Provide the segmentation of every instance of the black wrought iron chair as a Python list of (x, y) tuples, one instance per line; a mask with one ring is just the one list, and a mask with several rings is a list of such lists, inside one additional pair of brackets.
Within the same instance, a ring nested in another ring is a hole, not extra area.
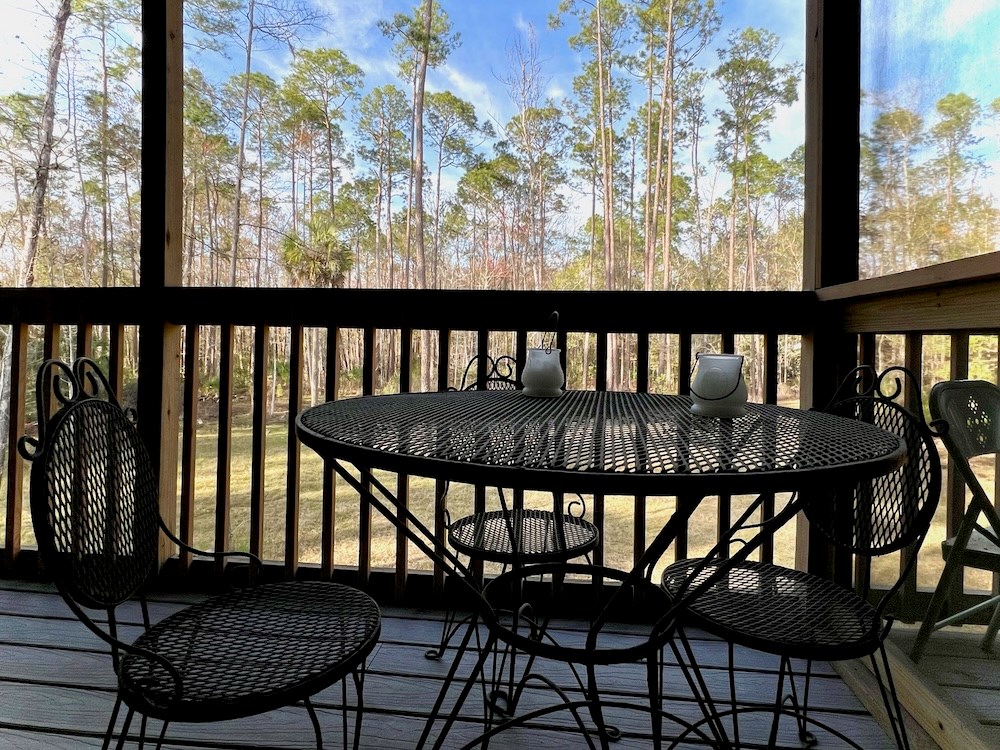
[[(102, 746), (109, 747), (123, 703), (127, 710), (116, 747), (124, 747), (134, 714), (140, 714), (139, 747), (144, 744), (148, 718), (163, 721), (156, 748), (160, 748), (171, 722), (210, 722), (256, 715), (302, 701), (313, 725), (317, 748), (322, 748), (322, 730), (311, 698), (319, 691), (343, 681), (343, 742), (348, 746), (347, 676), (352, 674), (358, 695), (353, 747), (359, 747), (365, 662), (380, 636), (381, 615), (375, 600), (358, 589), (330, 582), (284, 582), (236, 587), (185, 608), (157, 622), (150, 622), (145, 593), (158, 572), (159, 533), (192, 553), (244, 560), (235, 569), (255, 577), (260, 561), (245, 552), (201, 552), (183, 543), (165, 526), (159, 512), (158, 486), (152, 465), (135, 425), (135, 411), (121, 408), (104, 374), (92, 360), (80, 357), (71, 366), (58, 360), (47, 360), (38, 371), (36, 387), (39, 419), (39, 437), (23, 436), (18, 443), (19, 455), (32, 462), (30, 500), (33, 524), (43, 567), (77, 617), (109, 646), (119, 690)], [(144, 630), (133, 642), (120, 639), (120, 605), (138, 599)], [(57, 412), (46, 421), (51, 394), (60, 403)]]
[[(472, 562), (498, 562), (504, 570), (515, 565), (564, 562), (583, 557), (589, 561), (589, 554), (599, 545), (600, 535), (596, 526), (584, 518), (585, 508), (582, 499), (575, 499), (568, 504), (565, 511), (509, 506), (501, 489), (497, 491), (501, 508), (471, 513), (452, 520), (446, 507), (444, 511), (449, 544)], [(468, 362), (459, 386), (452, 390), (474, 390), (484, 388), (494, 390), (516, 390), (519, 386), (516, 377), (516, 360), (508, 355), (482, 360), (476, 355)], [(457, 610), (449, 607), (445, 616), (440, 644), (426, 652), (427, 659), (440, 659), (451, 639), (467, 619), (457, 617)]]
[[(817, 740), (811, 729), (821, 728), (859, 750), (860, 744), (808, 714), (809, 686), (813, 662), (869, 657), (890, 719), (894, 740), (901, 749), (910, 747), (884, 646), (893, 618), (887, 607), (911, 570), (934, 513), (940, 495), (940, 461), (931, 431), (923, 419), (917, 381), (908, 370), (893, 367), (879, 374), (867, 366), (853, 371), (826, 412), (868, 422), (904, 437), (908, 458), (899, 470), (854, 487), (834, 489), (804, 506), (808, 520), (837, 546), (870, 563), (871, 559), (910, 547), (907, 562), (893, 586), (873, 605), (869, 600), (870, 576), (864, 575), (857, 589), (847, 588), (825, 578), (770, 563), (745, 560), (719, 576), (719, 558), (685, 559), (668, 566), (662, 574), (661, 585), (673, 598), (691, 594), (678, 631), (689, 659), (693, 658), (682, 626), (696, 626), (723, 638), (728, 644), (731, 668), (735, 644), (780, 656), (775, 703), (764, 710), (773, 711), (768, 747), (775, 745), (781, 715), (794, 717), (800, 740), (811, 745)], [(739, 714), (760, 708), (737, 703), (735, 685), (730, 683), (729, 708), (715, 711), (711, 719), (719, 727), (731, 724), (733, 747), (740, 746)], [(915, 388), (916, 414), (896, 402), (904, 387)], [(806, 660), (803, 689), (800, 700), (791, 659)], [(786, 677), (790, 693), (785, 694)]]
[[(985, 651), (992, 651), (1000, 623), (1000, 594), (963, 609), (955, 604), (962, 593), (963, 572), (966, 567), (1000, 573), (1000, 517), (970, 463), (977, 456), (1000, 455), (1000, 387), (990, 382), (978, 380), (955, 380), (936, 383), (930, 391), (929, 404), (933, 424), (942, 424), (942, 439), (952, 464), (972, 494), (956, 533), (942, 542), (942, 553), (945, 565), (925, 617), (911, 650), (911, 657), (915, 662), (920, 659), (929, 638), (933, 632), (947, 625), (967, 621), (973, 614), (992, 607), (994, 611), (980, 645)], [(941, 617), (946, 604), (950, 604), (952, 613)]]

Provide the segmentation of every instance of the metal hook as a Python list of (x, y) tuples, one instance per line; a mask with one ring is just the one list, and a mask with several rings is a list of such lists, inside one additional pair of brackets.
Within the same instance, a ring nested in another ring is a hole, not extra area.
[(559, 317), (558, 311), (553, 311), (548, 320), (550, 325), (546, 327), (551, 328), (550, 335), (547, 344), (543, 335), (542, 347), (546, 352), (546, 354), (551, 353), (555, 343), (557, 332)]

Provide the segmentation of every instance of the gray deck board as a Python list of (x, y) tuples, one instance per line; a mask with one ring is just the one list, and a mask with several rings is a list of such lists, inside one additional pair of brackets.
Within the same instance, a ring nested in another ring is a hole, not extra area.
[[(99, 747), (115, 698), (115, 680), (105, 644), (77, 621), (58, 595), (44, 587), (20, 587), (7, 581), (0, 589), (0, 750), (73, 750)], [(423, 653), (440, 638), (440, 613), (384, 607), (382, 639), (370, 659), (364, 685), (364, 716), (360, 746), (366, 750), (413, 750), (455, 656), (454, 647), (439, 662), (426, 659)], [(314, 747), (311, 724), (303, 706), (291, 706), (259, 716), (219, 723), (170, 725), (165, 746), (168, 750), (284, 750)], [(857, 739), (868, 750), (889, 750), (893, 745), (829, 666), (818, 665), (810, 698), (816, 718)], [(558, 750), (585, 748), (586, 743), (570, 711), (563, 709), (508, 730), (491, 741), (490, 747), (506, 750), (543, 747)], [(747, 706), (766, 706), (776, 690), (775, 658), (741, 648), (736, 653), (737, 699)], [(643, 664), (598, 667), (598, 679), (610, 700), (645, 706), (646, 678)], [(644, 750), (652, 746), (648, 713), (611, 705), (604, 716), (625, 734), (614, 750)], [(702, 633), (689, 634), (711, 689), (727, 696), (726, 645)], [(701, 716), (681, 673), (668, 655), (662, 692), (665, 710), (689, 722)], [(340, 747), (343, 723), (342, 689), (338, 684), (314, 696), (327, 748)], [(460, 748), (481, 732), (482, 702), (478, 687), (466, 702), (444, 745), (446, 749)], [(534, 669), (560, 687), (572, 699), (581, 700), (582, 692), (565, 663), (540, 660)], [(535, 680), (523, 692), (518, 715), (555, 703), (553, 691)], [(744, 736), (764, 737), (769, 716), (749, 713), (740, 721)], [(559, 638), (580, 641), (584, 635), (581, 622), (553, 622), (553, 631)], [(155, 601), (150, 608), (154, 621), (175, 611), (191, 598), (177, 597), (178, 601)], [(130, 604), (123, 633), (130, 638), (138, 634), (139, 608)], [(609, 628), (622, 643), (635, 638), (635, 626), (613, 624)], [(347, 691), (348, 735), (352, 738), (356, 702), (352, 683)], [(779, 748), (801, 748), (788, 725), (779, 734)], [(459, 676), (468, 675), (476, 655), (470, 650), (459, 665)], [(846, 746), (832, 737), (824, 737), (821, 748), (832, 750)], [(444, 706), (449, 711), (460, 686), (452, 684)], [(679, 746), (688, 750), (705, 746), (692, 740)], [(436, 737), (444, 718), (439, 717), (430, 736)], [(745, 741), (746, 748), (763, 747), (762, 741)]]
[[(977, 720), (986, 734), (995, 740), (995, 746), (1000, 748), (1000, 646), (991, 653), (983, 651), (980, 645), (984, 626), (965, 625), (945, 628), (932, 634), (925, 647), (924, 654), (916, 666), (926, 679), (936, 686), (962, 710)], [(909, 654), (919, 625), (897, 625), (890, 634), (890, 638), (904, 653)]]

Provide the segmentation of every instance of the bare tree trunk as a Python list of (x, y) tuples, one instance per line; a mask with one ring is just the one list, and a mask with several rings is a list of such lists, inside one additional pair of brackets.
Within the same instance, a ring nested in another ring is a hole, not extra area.
[(414, 204), (415, 158), (415, 134), (417, 87), (417, 66), (414, 66), (414, 74), (412, 85), (413, 111), (411, 112), (410, 131), (410, 169), (407, 186), (408, 192), (406, 206), (404, 241), (405, 258), (403, 262), (403, 288), (411, 288), (411, 259)]
[(397, 281), (395, 272), (394, 257), (394, 248), (392, 218), (393, 175), (391, 170), (387, 177), (387, 195), (385, 201), (386, 229), (386, 259), (388, 266), (388, 288), (395, 288)]
[(605, 289), (612, 292), (615, 288), (614, 195), (613, 162), (613, 126), (608, 98), (610, 94), (610, 63), (605, 71), (603, 30), (600, 0), (597, 1), (597, 37), (596, 41), (599, 112), (598, 127), (600, 131), (600, 137), (603, 189), (603, 207), (604, 211), (603, 232), (605, 260)]
[[(93, 240), (90, 227), (91, 207), (88, 192), (85, 188), (87, 178), (84, 173), (84, 161), (78, 159), (76, 164), (77, 176), (80, 187), (78, 199), (80, 203), (79, 232), (80, 231), (82, 284), (89, 287), (92, 281), (91, 272), (93, 265), (91, 255)], [(75, 76), (71, 73), (67, 77), (67, 117), (71, 127), (72, 149), (78, 153), (83, 152), (79, 134), (80, 118), (77, 112), (75, 104), (77, 97)], [(20, 205), (19, 201), (13, 205)]]
[[(414, 140), (413, 185), (413, 223), (415, 236), (417, 288), (428, 289), (424, 240), (423, 189), (424, 149), (423, 142), (423, 112), (424, 92), (430, 47), (434, 0), (426, 0), (424, 11), (424, 38), (418, 61), (413, 113)], [(423, 390), (431, 390), (432, 378), (431, 336), (429, 331), (424, 330), (421, 334), (422, 351), (421, 356), (421, 377)]]
[[(736, 222), (738, 182), (735, 167), (731, 171), (731, 197), (729, 209), (728, 246), (728, 291), (735, 291), (736, 241)], [(733, 158), (734, 166), (738, 162), (739, 153), (738, 142), (735, 142), (736, 135), (734, 133)]]
[(244, 175), (246, 131), (248, 126), (249, 93), (254, 31), (254, 19), (256, 0), (248, 0), (248, 23), (243, 86), (242, 95), (235, 180), (233, 202), (234, 200), (231, 228), (230, 286), (236, 286), (238, 262), (238, 255), (241, 214), (241, 203), (242, 183)]
[[(111, 271), (113, 242), (113, 229), (110, 221), (109, 208), (111, 201), (109, 179), (109, 119), (108, 104), (109, 100), (107, 50), (107, 20), (102, 18), (100, 43), (101, 53), (101, 77), (102, 93), (100, 117), (101, 121), (100, 154), (101, 189), (102, 193), (102, 231), (101, 235), (102, 249), (102, 287), (106, 288), (112, 285)], [(106, 9), (102, 9), (102, 14), (106, 14)]]
[(675, 53), (674, 40), (675, 31), (674, 26), (673, 3), (670, 3), (668, 30), (668, 46), (664, 63), (664, 88), (669, 109), (669, 115), (662, 108), (660, 114), (661, 124), (665, 115), (667, 120), (666, 128), (668, 141), (666, 159), (666, 166), (663, 247), (664, 264), (663, 275), (663, 291), (670, 291), (672, 274), (671, 257), (673, 198), (673, 186), (676, 98), (676, 77), (674, 73), (674, 62), (673, 58)]
[[(44, 222), (45, 202), (52, 152), (55, 115), (55, 101), (66, 27), (72, 11), (71, 0), (61, 0), (54, 22), (54, 27), (48, 55), (46, 86), (42, 110), (42, 123), (31, 205), (31, 217), (24, 243), (24, 254), (23, 275), (18, 286), (31, 287), (34, 282), (34, 268), (38, 250), (39, 236)], [(10, 384), (9, 376), (12, 354), (12, 335), (7, 335), (4, 342), (0, 363), (0, 456), (6, 453), (9, 420)]]
[[(600, 0), (597, 1), (596, 11), (597, 36), (596, 41), (599, 109), (600, 113), (598, 125), (601, 137), (601, 153), (603, 188), (603, 206), (604, 212), (603, 233), (605, 260), (605, 288), (609, 291), (616, 290), (616, 263), (614, 165), (614, 124), (611, 100), (611, 60), (605, 61), (604, 52), (603, 20)], [(613, 365), (618, 356), (618, 340), (616, 336), (609, 337), (608, 358), (612, 366), (608, 367), (609, 389), (617, 389), (617, 370)]]
[[(650, 185), (656, 183), (651, 176), (651, 168), (653, 164), (652, 149), (653, 139), (653, 66), (654, 54), (653, 36), (650, 32), (647, 44), (648, 59), (647, 68), (646, 116), (646, 137), (644, 146), (645, 170), (644, 218), (643, 231), (644, 244), (643, 291), (653, 290), (653, 276), (655, 265), (655, 212)], [(658, 150), (661, 130), (656, 136)], [(659, 169), (659, 158), (655, 164)]]
[(46, 194), (52, 155), (55, 112), (55, 102), (65, 31), (71, 12), (71, 0), (61, 0), (55, 19), (55, 24), (48, 56), (46, 87), (42, 111), (42, 132), (35, 172), (35, 181), (32, 193), (32, 204), (30, 224), (24, 245), (24, 274), (19, 286), (32, 287), (34, 282), (34, 269), (37, 256), (39, 235), (43, 224)]

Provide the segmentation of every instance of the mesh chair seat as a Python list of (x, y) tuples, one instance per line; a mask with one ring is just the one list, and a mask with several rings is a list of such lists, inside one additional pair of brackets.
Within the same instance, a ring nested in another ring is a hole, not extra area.
[[(959, 550), (964, 565), (985, 570), (1000, 570), (1000, 547), (983, 531), (978, 528), (973, 528), (969, 534), (969, 538), (964, 548)], [(953, 536), (941, 542), (942, 556), (946, 561), (951, 552), (956, 546), (957, 536)]]
[[(828, 580), (796, 570), (765, 563), (748, 561), (731, 570), (703, 591), (697, 593), (687, 613), (692, 623), (726, 640), (738, 638), (742, 644), (769, 653), (783, 654), (795, 658), (851, 659), (867, 655), (876, 647), (879, 639), (880, 619), (875, 608), (854, 592)], [(696, 575), (694, 570), (701, 560), (685, 559), (668, 566), (662, 573), (662, 586), (671, 596), (676, 597), (691, 577), (690, 586), (693, 590), (716, 571), (719, 561), (710, 561)]]
[(547, 510), (529, 509), (511, 509), (510, 514), (510, 526), (503, 510), (497, 510), (474, 514), (460, 518), (449, 527), (449, 541), (456, 550), (471, 557), (508, 564), (527, 557), (533, 562), (557, 562), (583, 556), (597, 547), (600, 536), (596, 526), (582, 518), (567, 514), (557, 514)]
[(275, 583), (237, 590), (190, 606), (164, 619), (137, 638), (133, 645), (163, 656), (181, 673), (180, 701), (175, 700), (175, 683), (169, 674), (138, 654), (128, 652), (123, 659), (120, 680), (123, 699), (148, 715), (182, 721), (224, 720), (252, 715), (278, 708), (309, 696), (350, 674), (371, 653), (380, 635), (380, 611), (370, 596), (349, 586), (319, 581)]

